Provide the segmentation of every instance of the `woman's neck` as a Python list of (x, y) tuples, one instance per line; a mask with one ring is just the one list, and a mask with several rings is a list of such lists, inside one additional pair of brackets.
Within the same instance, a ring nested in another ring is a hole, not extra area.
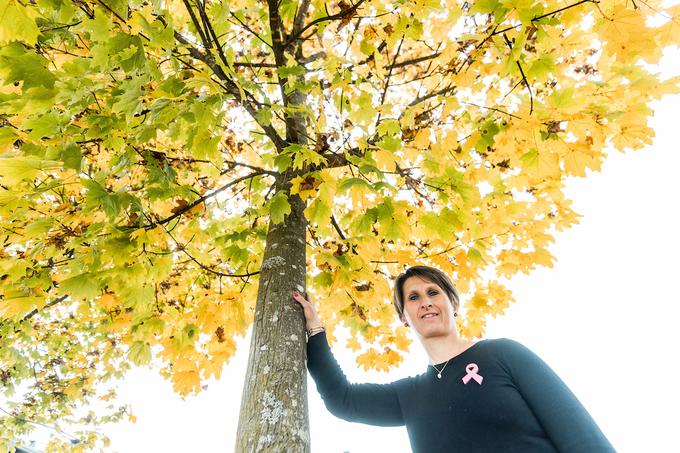
[(432, 364), (436, 364), (445, 362), (450, 359), (459, 354), (468, 348), (473, 344), (471, 341), (462, 339), (455, 334), (445, 336), (422, 339), (422, 344), (428, 355)]

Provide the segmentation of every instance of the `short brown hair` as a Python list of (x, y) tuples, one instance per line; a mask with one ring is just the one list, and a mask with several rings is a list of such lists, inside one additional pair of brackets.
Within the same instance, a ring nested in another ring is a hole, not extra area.
[(394, 286), (393, 303), (400, 318), (403, 314), (404, 303), (403, 286), (405, 281), (411, 277), (419, 277), (436, 284), (445, 292), (455, 308), (459, 303), (459, 295), (453, 283), (445, 273), (438, 269), (427, 266), (412, 266), (397, 276)]

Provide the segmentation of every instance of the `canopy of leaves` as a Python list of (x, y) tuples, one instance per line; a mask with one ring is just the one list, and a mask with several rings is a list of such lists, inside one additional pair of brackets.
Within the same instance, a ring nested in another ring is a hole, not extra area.
[[(113, 399), (105, 384), (135, 364), (159, 367), (183, 394), (198, 391), (203, 380), (218, 375), (250, 323), (268, 223), (286, 221), (291, 194), (306, 200), (309, 285), (330, 330), (339, 323), (349, 327), (360, 364), (382, 370), (399, 361), (409, 342), (405, 328), (394, 328), (390, 281), (406, 264), (425, 263), (439, 267), (453, 277), (466, 299), (461, 332), (468, 337), (482, 336), (486, 317), (500, 315), (513, 299), (501, 280), (554, 261), (548, 249), (553, 233), (578, 221), (562, 191), (565, 178), (599, 170), (607, 147), (633, 150), (651, 142), (649, 101), (678, 89), (678, 79), (661, 80), (644, 65), (657, 63), (664, 48), (680, 41), (680, 8), (663, 8), (657, 1), (457, 0), (368, 1), (325, 3), (321, 1), (183, 0), (4, 0), (0, 6), (0, 378), (11, 406), (0, 420), (0, 445), (31, 430), (30, 421), (94, 424), (122, 417), (127, 410), (111, 407), (108, 415), (85, 413), (81, 408)], [(81, 448), (103, 440), (88, 430)]]

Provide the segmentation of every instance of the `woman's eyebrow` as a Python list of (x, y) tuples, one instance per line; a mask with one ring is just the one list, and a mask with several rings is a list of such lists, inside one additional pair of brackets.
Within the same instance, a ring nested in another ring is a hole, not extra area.
[[(438, 290), (438, 288), (435, 284), (432, 285), (425, 288), (425, 291), (428, 291), (432, 289)], [(418, 294), (418, 291), (414, 289), (415, 290), (411, 290), (407, 293), (407, 297), (408, 297), (414, 294)]]

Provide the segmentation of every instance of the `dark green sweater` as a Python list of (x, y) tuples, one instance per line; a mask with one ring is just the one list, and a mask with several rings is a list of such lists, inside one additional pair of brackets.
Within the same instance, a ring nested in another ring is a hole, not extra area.
[[(458, 452), (570, 452), (587, 453), (614, 452), (613, 448), (582, 405), (556, 374), (537, 356), (521, 344), (508, 339), (482, 340), (448, 362), (440, 380), (431, 365), (425, 373), (386, 384), (350, 384), (332, 355), (324, 332), (308, 338), (308, 369), (326, 406), (331, 413), (345, 420), (381, 426), (406, 426), (413, 451), (417, 453)], [(444, 363), (436, 365), (441, 371)]]

